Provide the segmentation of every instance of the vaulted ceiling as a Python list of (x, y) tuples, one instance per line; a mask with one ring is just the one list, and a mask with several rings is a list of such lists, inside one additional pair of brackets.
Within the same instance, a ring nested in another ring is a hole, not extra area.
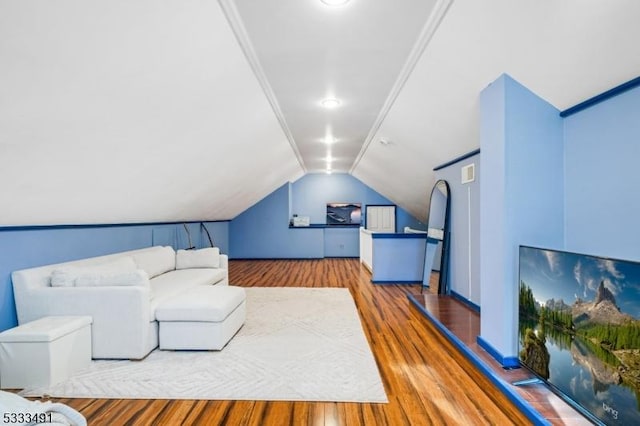
[[(283, 184), (310, 172), (348, 172), (420, 218), (425, 218), (434, 166), (479, 147), (478, 93), (502, 73), (507, 73), (561, 110), (639, 75), (640, 3), (634, 0), (397, 0), (352, 0), (342, 6), (327, 6), (319, 0), (41, 0), (0, 0), (0, 198), (0, 225), (110, 223), (231, 219)], [(319, 103), (329, 97), (340, 99), (339, 107), (325, 110)]]

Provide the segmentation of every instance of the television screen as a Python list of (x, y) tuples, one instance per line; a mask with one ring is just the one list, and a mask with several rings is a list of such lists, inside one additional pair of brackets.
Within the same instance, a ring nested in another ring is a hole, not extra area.
[(520, 362), (549, 385), (551, 389), (573, 405), (594, 422), (609, 425), (623, 425), (640, 424), (640, 263), (546, 249), (521, 246), (519, 254), (519, 324)]
[(327, 225), (359, 225), (361, 222), (361, 203), (327, 203), (326, 208), (326, 221)]

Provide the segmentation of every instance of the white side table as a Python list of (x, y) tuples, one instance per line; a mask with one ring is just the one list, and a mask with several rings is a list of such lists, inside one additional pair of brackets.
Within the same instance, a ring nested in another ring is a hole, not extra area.
[(92, 318), (88, 316), (48, 316), (19, 326), (0, 333), (0, 389), (20, 389), (31, 386), (48, 386), (68, 378), (74, 373), (87, 367), (91, 359), (91, 328)]

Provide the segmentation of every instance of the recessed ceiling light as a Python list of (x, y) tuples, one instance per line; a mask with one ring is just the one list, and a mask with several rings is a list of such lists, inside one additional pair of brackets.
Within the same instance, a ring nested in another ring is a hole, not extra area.
[(331, 109), (337, 108), (341, 103), (338, 99), (332, 98), (328, 98), (321, 101), (321, 104), (324, 108)]
[(327, 135), (324, 140), (325, 143), (328, 144), (332, 144), (336, 142), (337, 140), (333, 136), (329, 135)]
[(332, 170), (329, 168), (326, 169), (326, 174), (332, 174)]
[(329, 6), (340, 6), (345, 4), (350, 0), (321, 0), (321, 2)]
[(393, 142), (387, 139), (380, 139), (380, 144), (384, 146), (388, 146), (393, 144)]

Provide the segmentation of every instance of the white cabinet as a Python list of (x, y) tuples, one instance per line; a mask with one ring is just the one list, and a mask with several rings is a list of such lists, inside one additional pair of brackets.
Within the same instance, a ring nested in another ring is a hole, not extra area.
[(372, 243), (372, 233), (369, 231), (361, 227), (359, 235), (360, 235), (359, 241), (360, 259), (361, 262), (371, 273), (372, 269), (373, 248)]

